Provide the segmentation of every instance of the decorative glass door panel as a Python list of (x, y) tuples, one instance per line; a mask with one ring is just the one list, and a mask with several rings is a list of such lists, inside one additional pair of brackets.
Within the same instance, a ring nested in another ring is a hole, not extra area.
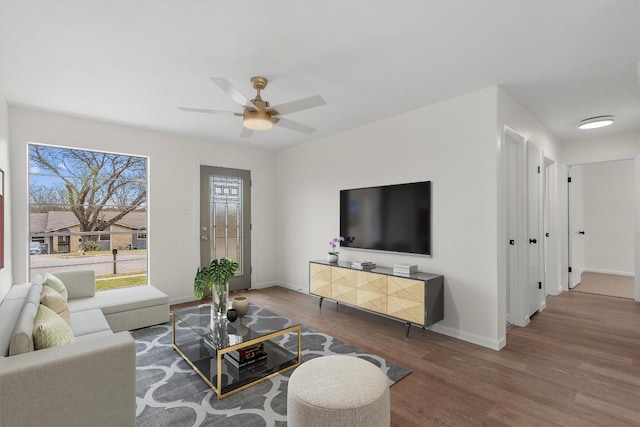
[(242, 187), (242, 180), (235, 177), (209, 176), (209, 191), (210, 195), (209, 210), (210, 234), (213, 238), (209, 239), (212, 258), (221, 258), (226, 257), (234, 259), (239, 262), (238, 274), (243, 274), (244, 264), (242, 258)]
[(225, 257), (235, 259), (239, 264), (239, 268), (235, 276), (230, 282), (230, 290), (249, 289), (251, 284), (250, 241), (250, 171), (207, 166), (201, 166), (201, 206), (200, 210), (201, 224), (201, 265), (208, 265), (212, 259), (219, 259)]

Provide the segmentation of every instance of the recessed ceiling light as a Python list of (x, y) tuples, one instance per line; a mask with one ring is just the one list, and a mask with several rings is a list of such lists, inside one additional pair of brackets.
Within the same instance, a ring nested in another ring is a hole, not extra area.
[(614, 120), (613, 116), (607, 115), (609, 116), (602, 116), (594, 117), (582, 120), (578, 124), (578, 128), (584, 130), (595, 129), (608, 126), (613, 124)]

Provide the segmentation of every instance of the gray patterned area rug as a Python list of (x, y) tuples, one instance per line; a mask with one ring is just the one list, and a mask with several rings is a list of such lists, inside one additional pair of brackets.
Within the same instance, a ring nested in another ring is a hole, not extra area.
[[(279, 375), (221, 400), (178, 354), (172, 347), (172, 327), (169, 323), (141, 329), (131, 332), (136, 341), (137, 384), (136, 388), (137, 402), (136, 425), (141, 426), (235, 426), (250, 427), (267, 426), (286, 427), (287, 382), (292, 371)], [(372, 362), (386, 373), (390, 386), (408, 375), (411, 371), (377, 356), (358, 349), (330, 336), (303, 326), (301, 342), (303, 362), (319, 356), (338, 354), (352, 355)], [(248, 326), (260, 319), (272, 317), (279, 320), (283, 318), (252, 303), (244, 322)], [(280, 342), (284, 347), (294, 345), (294, 335), (289, 339), (292, 343)]]

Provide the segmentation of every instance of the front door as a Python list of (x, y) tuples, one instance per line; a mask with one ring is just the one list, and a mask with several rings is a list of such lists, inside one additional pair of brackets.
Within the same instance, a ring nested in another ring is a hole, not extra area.
[(251, 285), (251, 202), (251, 186), (250, 171), (244, 170), (200, 165), (200, 244), (201, 266), (209, 265), (211, 260), (226, 257), (234, 259), (239, 262), (239, 268), (235, 276), (230, 281), (230, 291), (249, 289)]

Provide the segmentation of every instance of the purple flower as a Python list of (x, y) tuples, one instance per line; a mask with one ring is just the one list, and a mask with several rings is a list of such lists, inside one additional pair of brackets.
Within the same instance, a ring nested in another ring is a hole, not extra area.
[(336, 255), (339, 253), (335, 251), (336, 246), (338, 246), (340, 242), (345, 240), (344, 237), (340, 236), (336, 237), (334, 237), (329, 243), (330, 247), (331, 245), (332, 251), (328, 254)]

